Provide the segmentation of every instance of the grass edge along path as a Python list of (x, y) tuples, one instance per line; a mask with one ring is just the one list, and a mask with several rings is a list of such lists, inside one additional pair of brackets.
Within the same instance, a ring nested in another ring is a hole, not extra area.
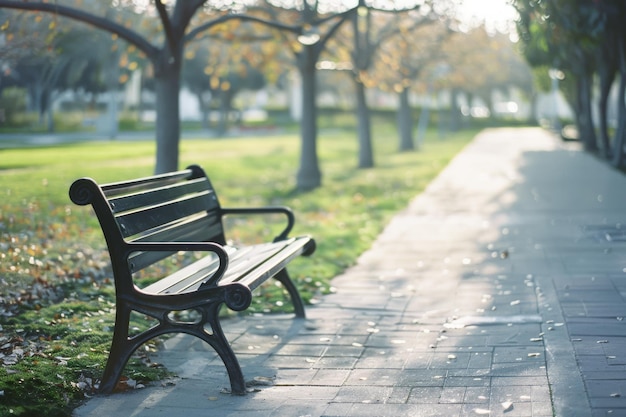
[[(101, 182), (150, 175), (152, 171), (154, 144), (150, 142), (112, 142), (108, 143), (85, 143), (42, 148), (0, 150), (0, 191), (5, 196), (0, 204), (0, 277), (3, 289), (0, 302), (0, 415), (43, 416), (67, 416), (84, 398), (93, 394), (104, 365), (110, 341), (114, 314), (114, 297), (106, 249), (99, 227), (89, 208), (72, 206), (67, 197), (67, 190), (73, 179), (88, 175)], [(193, 163), (203, 166), (216, 187), (224, 206), (289, 205), (296, 213), (296, 226), (292, 234), (309, 233), (317, 239), (318, 249), (312, 257), (292, 262), (290, 272), (307, 303), (315, 303), (323, 294), (333, 291), (329, 281), (355, 262), (358, 256), (368, 248), (392, 216), (407, 206), (447, 164), (477, 132), (465, 131), (440, 139), (432, 131), (419, 151), (398, 153), (395, 132), (381, 128), (374, 141), (376, 168), (356, 170), (357, 147), (353, 131), (322, 134), (318, 146), (324, 186), (306, 193), (294, 192), (294, 178), (300, 143), (294, 134), (221, 140), (185, 140), (181, 145), (181, 167)], [(164, 377), (168, 372), (150, 359), (150, 351), (158, 348), (156, 342), (140, 349), (126, 369), (119, 390), (136, 388)], [(229, 224), (230, 238), (236, 241), (264, 241), (273, 237), (282, 220), (255, 222), (250, 219), (237, 219)], [(263, 285), (247, 314), (283, 311), (283, 290), (276, 284)], [(137, 317), (137, 327), (150, 324)]]

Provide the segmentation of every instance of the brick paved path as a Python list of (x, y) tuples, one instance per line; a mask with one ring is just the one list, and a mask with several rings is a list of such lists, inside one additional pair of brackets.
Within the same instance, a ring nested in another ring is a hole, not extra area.
[(563, 144), (541, 129), (500, 129), (483, 131), (404, 212), (397, 215), (358, 264), (333, 281), (336, 291), (308, 310), (308, 320), (299, 322), (280, 315), (228, 321), (225, 326), (254, 392), (244, 397), (232, 397), (219, 391), (228, 384), (223, 365), (200, 343), (186, 336), (173, 337), (158, 359), (181, 377), (161, 386), (93, 399), (76, 411), (75, 416), (108, 416), (116, 414), (138, 416), (396, 416), (626, 416), (626, 299), (626, 177), (578, 149), (577, 144)]

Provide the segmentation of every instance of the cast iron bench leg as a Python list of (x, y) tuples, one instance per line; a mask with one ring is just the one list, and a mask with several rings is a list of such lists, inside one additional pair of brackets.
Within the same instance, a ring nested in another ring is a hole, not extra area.
[[(203, 314), (203, 320), (196, 324), (182, 323), (173, 323), (166, 320), (167, 312), (163, 313), (163, 320), (160, 325), (140, 335), (134, 339), (128, 339), (130, 314), (131, 309), (123, 303), (118, 303), (117, 308), (114, 335), (109, 355), (99, 390), (102, 394), (110, 394), (114, 389), (126, 364), (137, 347), (154, 337), (166, 331), (160, 331), (159, 327), (170, 332), (181, 332), (195, 336), (205, 341), (218, 353), (228, 372), (232, 393), (238, 395), (245, 395), (246, 391), (244, 376), (238, 361), (223, 332), (219, 319), (220, 303), (197, 307)], [(211, 329), (205, 328), (207, 324)]]
[[(203, 322), (199, 324), (199, 328), (194, 334), (209, 344), (219, 355), (227, 370), (231, 386), (231, 393), (238, 395), (246, 395), (246, 389), (244, 376), (237, 358), (223, 332), (219, 319), (219, 311), (222, 304), (218, 303), (200, 308), (204, 316)], [(210, 330), (205, 328), (205, 322), (210, 326)]]
[(285, 267), (274, 276), (285, 288), (288, 292), (290, 296), (294, 309), (296, 317), (301, 318), (305, 318), (305, 314), (304, 305), (299, 293), (293, 282), (289, 276)]
[(124, 303), (117, 303), (116, 308), (116, 315), (114, 333), (109, 354), (104, 372), (99, 389), (100, 393), (109, 394), (112, 392), (120, 378), (122, 372), (134, 349), (129, 349), (128, 342), (129, 324), (131, 309)]

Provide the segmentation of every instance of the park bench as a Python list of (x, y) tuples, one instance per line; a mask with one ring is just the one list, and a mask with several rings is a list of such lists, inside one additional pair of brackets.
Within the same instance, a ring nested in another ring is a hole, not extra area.
[[(246, 392), (245, 381), (238, 361), (221, 328), (219, 312), (223, 304), (235, 311), (243, 311), (251, 305), (252, 291), (272, 276), (282, 284), (290, 296), (296, 317), (305, 317), (302, 300), (286, 269), (286, 265), (297, 256), (308, 256), (315, 251), (315, 242), (310, 236), (288, 237), (295, 221), (292, 211), (286, 207), (275, 206), (242, 208), (227, 208), (220, 205), (215, 190), (201, 167), (194, 165), (184, 170), (137, 179), (100, 185), (90, 178), (77, 179), (70, 187), (69, 194), (72, 201), (79, 205), (92, 205), (98, 219), (108, 247), (114, 278), (116, 301), (115, 327), (108, 359), (99, 389), (101, 393), (112, 393), (127, 362), (135, 350), (149, 340), (166, 333), (187, 333), (204, 340), (218, 353), (228, 372), (232, 393), (241, 395)], [(237, 247), (227, 244), (223, 219), (228, 215), (260, 215), (286, 215), (286, 226), (272, 242)], [(137, 285), (136, 278), (140, 270), (144, 274), (153, 266), (181, 252), (202, 253), (203, 257), (142, 288)], [(129, 323), (132, 311), (153, 318), (155, 326), (133, 335)], [(181, 316), (180, 312), (196, 314)]]

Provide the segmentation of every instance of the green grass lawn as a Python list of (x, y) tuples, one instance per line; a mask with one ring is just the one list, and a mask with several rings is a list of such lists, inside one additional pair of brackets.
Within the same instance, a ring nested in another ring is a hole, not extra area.
[[(37, 148), (0, 150), (0, 291), (0, 403), (0, 414), (64, 416), (91, 391), (102, 371), (111, 336), (114, 309), (112, 284), (105, 244), (91, 208), (74, 206), (69, 200), (67, 192), (72, 180), (87, 175), (101, 183), (153, 174), (155, 145), (150, 141), (117, 142), (113, 141)], [(203, 166), (218, 191), (223, 206), (289, 205), (296, 213), (296, 225), (292, 234), (312, 234), (318, 243), (317, 252), (310, 258), (297, 259), (289, 269), (306, 302), (313, 303), (331, 290), (331, 279), (356, 261), (357, 257), (369, 247), (391, 217), (406, 206), (477, 132), (464, 130), (440, 140), (436, 131), (430, 132), (420, 152), (397, 153), (397, 135), (391, 125), (375, 125), (374, 130), (375, 168), (357, 170), (357, 140), (354, 131), (322, 132), (317, 143), (324, 186), (306, 193), (294, 191), (299, 157), (299, 137), (294, 134), (224, 139), (186, 139), (181, 144), (180, 167), (194, 163)], [(271, 239), (280, 225), (248, 219), (229, 222), (230, 239), (243, 242), (256, 242)], [(162, 377), (168, 372), (150, 361), (149, 351), (158, 347), (156, 342), (139, 352), (125, 371), (125, 378), (143, 383)], [(245, 313), (283, 311), (282, 289), (269, 283), (261, 287), (252, 307)]]

